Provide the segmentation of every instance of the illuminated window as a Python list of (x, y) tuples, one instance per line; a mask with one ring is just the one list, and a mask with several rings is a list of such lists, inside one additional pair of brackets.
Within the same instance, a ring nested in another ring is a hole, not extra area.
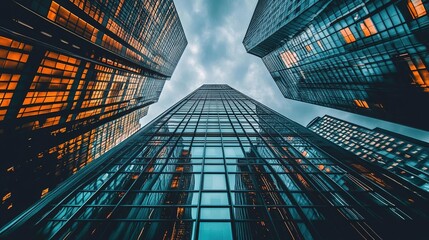
[(115, 13), (115, 17), (118, 17), (120, 11), (121, 11), (124, 1), (125, 0), (120, 0), (118, 7)]
[(311, 45), (306, 45), (305, 47), (307, 51), (307, 52), (311, 52), (312, 50), (312, 49)]
[(47, 17), (49, 19), (72, 31), (81, 36), (94, 42), (96, 41), (98, 30), (88, 23), (75, 15), (54, 1), (52, 1)]
[[(63, 110), (67, 104), (67, 100), (69, 96), (71, 87), (74, 81), (80, 60), (74, 58), (53, 52), (47, 51), (39, 66), (37, 73), (34, 77), (30, 89), (27, 93), (22, 106), (18, 114), (17, 118), (46, 114)], [(52, 117), (54, 118), (49, 118), (45, 125), (42, 126), (34, 125), (35, 128), (59, 124), (59, 117)], [(71, 93), (76, 97), (80, 96), (80, 91), (76, 91), (75, 93)]]
[(369, 108), (369, 106), (365, 100), (354, 100), (355, 104), (359, 107), (364, 108)]
[(323, 45), (321, 41), (319, 41), (321, 40), (317, 41), (318, 46), (323, 50), (325, 50)]
[(302, 154), (304, 157), (307, 157), (308, 153), (307, 151), (303, 151)]
[(355, 42), (356, 40), (353, 34), (350, 29), (350, 28), (347, 27), (341, 30), (340, 31), (340, 32), (342, 35), (346, 43), (348, 43)]
[(428, 85), (429, 87), (429, 71), (428, 71), (426, 66), (420, 57), (417, 56), (412, 59), (410, 57), (406, 57), (405, 60), (407, 61), (409, 68), (412, 73), (412, 77), (414, 81), (415, 84), (417, 84), (424, 89), (425, 93), (429, 91)]
[(0, 35), (0, 69), (5, 70), (0, 73), (0, 120), (4, 119), (16, 87), (21, 76), (20, 71), (24, 66), (28, 59), (32, 46), (23, 43)]
[(370, 36), (376, 33), (377, 33), (377, 31), (374, 24), (371, 19), (372, 18), (366, 18), (363, 23), (360, 24), (360, 26), (365, 36), (366, 37)]
[(81, 9), (95, 20), (101, 24), (103, 23), (104, 12), (103, 12), (89, 1), (81, 0), (69, 0), (72, 2), (78, 7)]
[(407, 5), (410, 12), (413, 18), (415, 19), (420, 17), (426, 15), (426, 10), (422, 2), (422, 0), (408, 0), (408, 4)]
[(4, 204), (5, 201), (11, 197), (11, 192), (10, 192), (6, 194), (2, 197), (2, 201)]
[(46, 188), (42, 190), (41, 197), (42, 198), (49, 192), (49, 188)]
[(284, 51), (286, 52), (282, 52), (280, 55), (281, 58), (286, 67), (288, 68), (292, 67), (292, 66), (297, 64), (298, 60), (298, 57), (296, 53), (289, 51)]

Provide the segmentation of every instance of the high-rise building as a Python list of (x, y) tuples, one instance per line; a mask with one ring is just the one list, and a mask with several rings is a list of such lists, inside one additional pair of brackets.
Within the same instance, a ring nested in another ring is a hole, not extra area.
[(287, 98), (338, 109), (402, 124), (421, 129), (429, 130), (429, 114), (423, 114), (429, 100), (429, 57), (428, 52), (429, 18), (427, 13), (429, 2), (420, 0), (375, 0), (371, 1), (349, 0), (304, 0), (300, 1), (272, 0), (259, 0), (243, 42), (248, 52), (261, 58), (283, 95)]
[(19, 239), (23, 234), (37, 238), (104, 239), (291, 239), (372, 239), (422, 236), (427, 230), (419, 224), (428, 222), (427, 195), (422, 195), (403, 186), (400, 181), (391, 180), (389, 173), (379, 174), (378, 167), (362, 161), (357, 157), (307, 129), (226, 85), (204, 85), (174, 105), (138, 132), (80, 171), (0, 230), (1, 239)]
[(406, 180), (413, 185), (425, 191), (429, 191), (429, 144), (403, 135), (391, 132), (380, 128), (370, 129), (326, 115), (322, 117), (317, 117), (308, 124), (308, 128), (324, 138), (349, 151), (358, 156), (363, 160), (376, 164), (389, 171)]
[(59, 183), (129, 136), (140, 128), (139, 120), (147, 114), (148, 106), (157, 101), (166, 80), (170, 78), (187, 44), (185, 35), (172, 0), (131, 1), (115, 0), (7, 0), (0, 3), (0, 43), (0, 197), (2, 201), (0, 207), (0, 224), (42, 197)]

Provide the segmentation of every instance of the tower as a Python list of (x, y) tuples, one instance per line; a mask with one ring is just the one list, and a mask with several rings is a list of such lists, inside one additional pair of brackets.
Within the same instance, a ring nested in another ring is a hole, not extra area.
[(97, 0), (6, 0), (1, 3), (0, 40), (0, 139), (1, 165), (0, 169), (1, 223), (44, 196), (58, 184), (125, 139), (140, 128), (139, 120), (146, 115), (149, 106), (157, 101), (166, 80), (170, 78), (187, 44), (186, 38), (172, 0), (131, 1), (115, 0), (111, 1)]
[(330, 116), (326, 115), (322, 117), (317, 117), (308, 124), (308, 128), (324, 138), (351, 152), (360, 157), (363, 161), (367, 161), (373, 164), (378, 165), (384, 169), (394, 173), (400, 178), (404, 179), (412, 185), (411, 188), (417, 187), (425, 191), (429, 191), (429, 160), (429, 145), (422, 141), (415, 139), (380, 128), (370, 129)]
[(421, 236), (425, 229), (420, 224), (428, 221), (427, 196), (404, 187), (400, 181), (393, 181), (388, 173), (380, 174), (376, 165), (369, 164), (311, 131), (228, 86), (207, 84), (202, 86), (175, 104), (135, 134), (77, 173), (23, 214), (0, 230), (2, 238), (18, 238), (23, 233), (42, 238), (61, 238), (65, 236), (72, 238), (155, 238), (159, 236), (176, 239), (188, 238), (199, 239), (289, 239), (390, 238)]
[(427, 14), (428, 2), (420, 0), (370, 1), (308, 0), (302, 1), (268, 0), (258, 2), (243, 42), (247, 52), (261, 58), (285, 98), (316, 104), (427, 130), (428, 129), (429, 114), (422, 114), (429, 100), (429, 74), (427, 66), (429, 65), (428, 44), (427, 40), (429, 19)]

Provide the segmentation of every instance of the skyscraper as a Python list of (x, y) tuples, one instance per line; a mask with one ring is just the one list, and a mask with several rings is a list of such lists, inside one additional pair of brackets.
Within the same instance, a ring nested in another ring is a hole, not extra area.
[(421, 236), (427, 231), (419, 224), (428, 222), (427, 197), (404, 187), (400, 182), (392, 180), (388, 174), (380, 174), (375, 170), (379, 167), (367, 163), (307, 129), (226, 85), (203, 85), (163, 113), (138, 132), (70, 178), (63, 184), (0, 230), (2, 238), (18, 239), (24, 234), (38, 238), (105, 239), (233, 239), (371, 239)]
[(115, 0), (7, 0), (1, 2), (0, 41), (0, 141), (1, 163), (0, 171), (1, 223), (42, 197), (59, 183), (129, 136), (140, 128), (139, 120), (147, 114), (148, 106), (157, 101), (165, 82), (172, 74), (187, 44), (186, 38), (172, 0), (131, 1)]
[(267, 0), (258, 2), (243, 42), (247, 51), (252, 54), (261, 57), (284, 97), (292, 99), (338, 109), (407, 125), (412, 127), (429, 130), (429, 114), (422, 114), (429, 100), (429, 79), (428, 30), (429, 18), (427, 14), (428, 5), (427, 1), (417, 0), (396, 0), (392, 1), (378, 0), (369, 1), (343, 0), (307, 0), (301, 1)]
[(406, 180), (413, 185), (429, 192), (429, 144), (418, 140), (382, 129), (378, 128), (370, 129), (354, 124), (329, 116), (317, 117), (307, 125), (308, 128), (326, 139), (349, 151), (358, 156), (363, 160), (376, 164), (389, 171)]

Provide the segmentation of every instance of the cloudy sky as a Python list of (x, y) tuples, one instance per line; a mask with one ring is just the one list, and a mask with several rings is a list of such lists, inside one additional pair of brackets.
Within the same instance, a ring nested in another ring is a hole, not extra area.
[(295, 121), (305, 126), (317, 116), (330, 115), (371, 128), (380, 127), (417, 138), (429, 142), (429, 133), (411, 128), (349, 113), (287, 99), (283, 97), (260, 58), (246, 53), (242, 41), (258, 0), (174, 0), (175, 4), (188, 41), (188, 45), (181, 58), (172, 77), (165, 85), (159, 101), (151, 106), (148, 115), (141, 121), (144, 125), (182, 98), (203, 84), (208, 83), (220, 83), (227, 84)]

